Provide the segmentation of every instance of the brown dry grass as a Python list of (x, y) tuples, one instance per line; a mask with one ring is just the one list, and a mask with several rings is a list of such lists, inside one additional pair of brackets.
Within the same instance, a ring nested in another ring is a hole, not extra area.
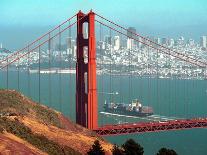
[(27, 154), (34, 155), (45, 155), (47, 154), (38, 149), (33, 146), (27, 142), (12, 134), (5, 132), (6, 133), (0, 134), (0, 154), (3, 155), (29, 155)]
[[(26, 117), (18, 119), (33, 131), (33, 132), (38, 134), (42, 134), (51, 140), (59, 143), (59, 144), (68, 146), (84, 154), (87, 152), (97, 138), (92, 136), (89, 136), (77, 131), (78, 132), (69, 130), (61, 129), (57, 127), (50, 125), (46, 125), (39, 122), (37, 120)], [(104, 150), (109, 154), (111, 153), (109, 153), (113, 146), (105, 141), (100, 141), (101, 144)]]
[[(112, 145), (96, 134), (91, 131), (76, 124), (71, 121), (67, 118), (63, 116), (60, 112), (53, 110), (45, 106), (38, 104), (30, 99), (19, 93), (15, 91), (11, 90), (6, 91), (4, 90), (0, 90), (0, 105), (2, 105), (4, 111), (14, 112), (17, 116), (8, 116), (8, 118), (12, 119), (16, 118), (23, 123), (28, 127), (35, 133), (40, 134), (46, 136), (50, 140), (57, 142), (61, 145), (66, 145), (83, 154), (87, 154), (86, 153), (92, 145), (95, 140), (98, 139), (104, 149), (107, 153), (105, 154), (111, 154)], [(12, 108), (10, 108), (9, 104), (11, 104)], [(0, 146), (1, 149), (1, 143)]]

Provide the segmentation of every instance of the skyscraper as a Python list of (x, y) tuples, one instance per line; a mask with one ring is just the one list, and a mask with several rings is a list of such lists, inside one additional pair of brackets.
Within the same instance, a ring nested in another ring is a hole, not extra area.
[(120, 48), (120, 37), (118, 36), (114, 36), (114, 50), (119, 50)]
[(106, 35), (104, 38), (105, 43), (111, 45), (112, 44), (112, 40), (110, 36)]
[(134, 49), (135, 48), (134, 44), (134, 40), (130, 38), (128, 38), (127, 41), (127, 49)]
[(135, 36), (136, 32), (136, 29), (133, 27), (129, 27), (127, 30), (127, 34), (128, 38), (136, 38), (136, 34)]
[(201, 36), (200, 41), (200, 45), (201, 47), (206, 48), (207, 46), (207, 36)]
[(161, 37), (160, 39), (159, 37), (155, 39), (155, 41), (157, 44), (161, 44)]
[(175, 42), (174, 39), (170, 38), (172, 39), (169, 39), (169, 41), (168, 45), (171, 47), (173, 47)]
[(68, 49), (72, 49), (72, 37), (67, 37), (66, 40), (66, 44)]

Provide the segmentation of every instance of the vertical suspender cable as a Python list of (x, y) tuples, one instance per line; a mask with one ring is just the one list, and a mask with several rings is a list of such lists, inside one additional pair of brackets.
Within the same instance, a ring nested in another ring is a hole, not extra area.
[(61, 63), (62, 59), (62, 57), (61, 59), (62, 55), (61, 52), (62, 54), (61, 49), (61, 39), (60, 26), (59, 27), (59, 97), (60, 111), (62, 111), (62, 85), (61, 87), (62, 81), (61, 83), (62, 79), (61, 80), (62, 76), (61, 78), (62, 61)]
[(41, 87), (41, 83), (40, 79), (41, 81), (40, 72), (40, 68), (41, 70), (40, 65), (40, 63), (41, 59), (40, 61), (41, 55), (40, 50), (40, 46), (39, 44), (38, 50), (39, 60), (38, 60), (39, 74), (38, 79), (39, 77), (39, 92), (38, 90), (39, 94), (39, 104), (41, 101), (41, 90), (40, 92)]
[(27, 51), (28, 49), (28, 60), (27, 64), (28, 62), (27, 67), (27, 73), (28, 75), (27, 76), (28, 78), (27, 83), (28, 81), (27, 88), (28, 92), (28, 96), (31, 97), (30, 90), (30, 58), (29, 45)]
[[(71, 55), (72, 47), (72, 43), (71, 39), (72, 41), (71, 32), (71, 28), (69, 28), (68, 31), (68, 43), (67, 41), (68, 47), (67, 46), (68, 50), (68, 59), (69, 67), (68, 65), (69, 69), (69, 82), (68, 80), (69, 86), (67, 87), (69, 87), (68, 91), (69, 90), (68, 94), (69, 100), (68, 98), (69, 104), (69, 111), (70, 111), (69, 115), (71, 119), (73, 115), (72, 113), (73, 109), (72, 111), (72, 92), (71, 73), (70, 74), (71, 68)], [(68, 25), (70, 25), (70, 19), (68, 22)]]
[(48, 79), (49, 85), (48, 84), (49, 89), (48, 92), (49, 90), (49, 106), (50, 108), (52, 104), (51, 103), (51, 43), (50, 32), (48, 35), (49, 38), (48, 43), (48, 54), (49, 58), (48, 59), (49, 63), (48, 61), (49, 65), (48, 68), (49, 66), (49, 81)]
[(149, 106), (150, 98), (150, 67), (149, 69), (150, 65), (150, 60), (149, 51), (149, 47), (148, 46), (146, 47), (147, 51), (147, 106)]
[(158, 61), (158, 50), (156, 50), (156, 75), (157, 73), (156, 78), (156, 82), (157, 80), (156, 87), (156, 91), (157, 105), (157, 111), (158, 109), (157, 113), (160, 114), (159, 107), (159, 94), (158, 90), (159, 92), (158, 86), (159, 88), (159, 73), (158, 64), (159, 66)]
[[(99, 38), (100, 36), (99, 41), (100, 56), (101, 59), (100, 64), (101, 62), (100, 66), (101, 78), (100, 76), (101, 80), (101, 103), (104, 103), (104, 96), (103, 91), (104, 93), (103, 86), (103, 75), (104, 77), (103, 72), (103, 55), (102, 51), (103, 53), (102, 48), (102, 42), (103, 44), (102, 39), (102, 26), (100, 22), (99, 27), (99, 34), (100, 32), (99, 36), (100, 34)], [(103, 115), (101, 115), (101, 120), (100, 123), (101, 121), (101, 126), (103, 126)]]
[(9, 74), (8, 72), (9, 72), (8, 59), (8, 55), (7, 57), (7, 63), (6, 70), (7, 74), (6, 85), (8, 91), (8, 89), (9, 85), (8, 87), (9, 83), (8, 85), (9, 81), (8, 80), (9, 76), (8, 78)]
[(19, 61), (20, 59), (18, 57), (18, 65), (17, 69), (18, 75), (17, 77), (18, 81), (17, 79), (18, 90), (20, 93), (20, 84), (19, 86), (20, 81), (19, 68), (19, 64), (20, 66)]

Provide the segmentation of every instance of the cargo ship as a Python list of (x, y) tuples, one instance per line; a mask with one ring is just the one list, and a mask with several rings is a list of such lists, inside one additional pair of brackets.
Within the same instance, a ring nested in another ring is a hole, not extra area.
[(105, 112), (109, 112), (114, 114), (118, 114), (132, 116), (144, 117), (148, 116), (153, 115), (153, 108), (148, 106), (142, 106), (142, 105), (137, 99), (133, 100), (132, 101), (130, 104), (120, 103), (112, 103), (114, 102), (107, 103), (105, 100), (104, 107)]

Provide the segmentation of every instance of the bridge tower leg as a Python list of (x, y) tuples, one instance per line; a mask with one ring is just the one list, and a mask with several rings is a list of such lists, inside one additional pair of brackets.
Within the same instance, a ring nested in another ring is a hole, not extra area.
[[(97, 96), (96, 75), (96, 51), (95, 30), (95, 14), (91, 11), (89, 14), (85, 15), (80, 10), (77, 16), (77, 21), (78, 19), (77, 28), (77, 52), (76, 73), (76, 123), (88, 128), (89, 129), (96, 129), (98, 126), (98, 115)], [(84, 28), (85, 24), (88, 24), (88, 34), (86, 34), (87, 37), (84, 36)]]

